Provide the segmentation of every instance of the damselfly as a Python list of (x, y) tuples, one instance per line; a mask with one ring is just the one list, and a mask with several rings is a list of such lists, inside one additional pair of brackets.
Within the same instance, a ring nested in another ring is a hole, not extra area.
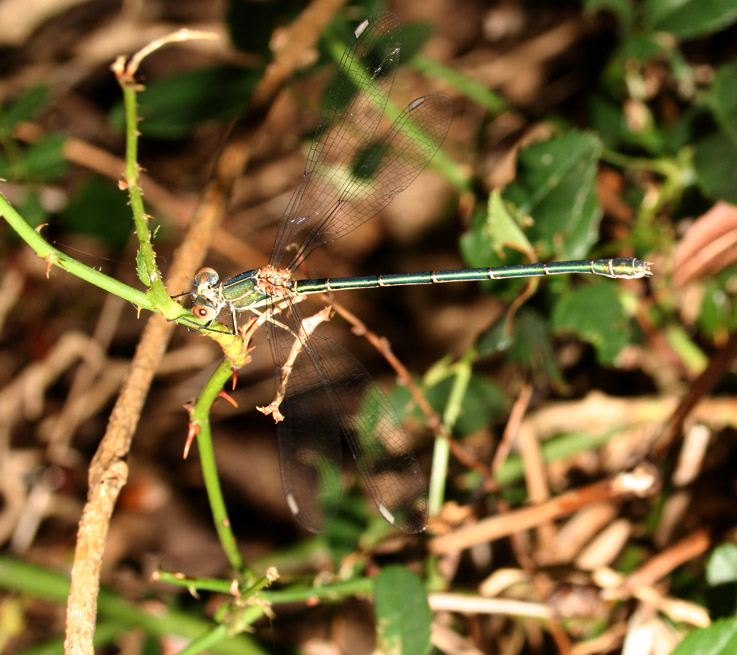
[(356, 359), (306, 321), (297, 303), (310, 294), (350, 289), (537, 276), (561, 273), (590, 273), (616, 278), (636, 278), (650, 275), (649, 263), (634, 259), (573, 261), (503, 267), (327, 279), (294, 280), (292, 274), (315, 248), (342, 237), (376, 215), (413, 182), (435, 154), (450, 127), (453, 103), (442, 95), (429, 95), (413, 100), (381, 139), (375, 137), (399, 63), (401, 24), (393, 13), (381, 12), (360, 23), (341, 60), (329, 90), (302, 178), (281, 220), (269, 265), (221, 281), (214, 269), (201, 269), (195, 276), (193, 312), (200, 320), (213, 320), (222, 312), (229, 312), (236, 327), (240, 312), (255, 314), (266, 324), (275, 366), (276, 398), (269, 410), (278, 421), (277, 426), (283, 491), (289, 508), (300, 523), (311, 531), (321, 531), (337, 507), (341, 490), (341, 435), (345, 438), (371, 496), (382, 516), (392, 525), (410, 534), (424, 530), (427, 516), (426, 486), (408, 437), (390, 400)]

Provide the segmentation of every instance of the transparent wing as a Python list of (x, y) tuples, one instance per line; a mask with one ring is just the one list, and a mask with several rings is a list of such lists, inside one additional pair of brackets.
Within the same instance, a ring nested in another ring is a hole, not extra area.
[(371, 16), (355, 30), (353, 42), (346, 48), (327, 94), (322, 114), (308, 155), (304, 174), (282, 218), (272, 257), (272, 264), (278, 265), (287, 246), (295, 241), (301, 243), (322, 219), (322, 211), (328, 199), (335, 195), (331, 189), (342, 186), (341, 180), (353, 154), (362, 145), (372, 140), (382, 116), (394, 79), (399, 60), (401, 41), (401, 24), (397, 16), (391, 12), (381, 12)]
[[(270, 263), (278, 268), (295, 269), (316, 247), (340, 238), (377, 214), (399, 193), (410, 185), (433, 157), (448, 131), (452, 118), (452, 102), (441, 95), (426, 96), (411, 102), (380, 141), (373, 138), (392, 84), (399, 53), (399, 21), (393, 14), (386, 12), (371, 17), (355, 43), (344, 56), (328, 94), (325, 111), (319, 125), (304, 174), (284, 214)], [(286, 256), (287, 245), (300, 244), (295, 253)], [(344, 99), (349, 94), (351, 99), (347, 104)]]
[[(426, 487), (408, 437), (391, 402), (361, 364), (342, 347), (318, 331), (300, 342), (300, 349), (289, 375), (285, 394), (280, 409), (285, 418), (277, 426), (283, 490), (289, 507), (302, 525), (314, 532), (322, 531), (338, 505), (341, 489), (341, 435), (346, 439), (368, 491), (382, 516), (390, 523), (405, 532), (414, 533), (424, 530), (427, 517)], [(303, 317), (297, 306), (291, 305), (278, 314), (277, 320), (288, 327), (288, 331), (270, 323), (269, 335), (276, 368), (277, 394), (282, 382), (282, 363), (288, 360)]]

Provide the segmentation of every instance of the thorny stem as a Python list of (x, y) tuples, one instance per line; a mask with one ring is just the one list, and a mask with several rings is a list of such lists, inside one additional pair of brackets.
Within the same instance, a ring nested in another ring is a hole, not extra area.
[(204, 481), (218, 537), (232, 567), (238, 572), (249, 575), (233, 534), (218, 475), (214, 453), (210, 423), (210, 409), (227, 381), (232, 375), (233, 371), (230, 361), (225, 359), (218, 367), (207, 382), (191, 411), (191, 424), (197, 427), (197, 444)]

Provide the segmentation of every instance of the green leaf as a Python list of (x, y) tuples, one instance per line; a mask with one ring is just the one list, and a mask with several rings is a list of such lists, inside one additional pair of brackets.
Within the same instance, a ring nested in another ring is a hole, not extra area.
[(384, 655), (424, 655), (430, 651), (430, 630), (432, 617), (423, 585), (418, 576), (400, 565), (395, 565), (384, 568), (376, 580), (374, 587), (374, 599), (377, 634), (377, 650)]
[(708, 97), (708, 103), (714, 116), (724, 131), (729, 135), (733, 142), (737, 144), (737, 61), (733, 61), (719, 68), (712, 81)]
[(694, 342), (693, 337), (683, 324), (677, 323), (668, 326), (665, 332), (666, 340), (669, 346), (679, 358), (691, 375), (696, 376), (703, 372), (709, 363), (709, 359), (705, 352)]
[(48, 182), (57, 180), (64, 175), (68, 168), (63, 152), (67, 137), (59, 134), (48, 134), (22, 151), (17, 159), (11, 160), (0, 156), (0, 177), (15, 181), (34, 182)]
[(585, 257), (588, 251), (598, 238), (598, 228), (602, 213), (599, 207), (595, 190), (597, 166), (602, 147), (600, 140), (593, 134), (572, 131), (540, 143), (536, 143), (521, 151), (519, 156), (517, 180), (504, 189), (504, 198), (514, 204), (522, 214), (532, 216), (534, 223), (527, 233), (543, 260), (551, 256), (564, 259), (579, 259)]
[(504, 202), (500, 191), (496, 190), (489, 195), (486, 226), (485, 231), (491, 247), (499, 253), (504, 248), (510, 248), (527, 255), (528, 259), (535, 261), (535, 253), (529, 241), (520, 227), (523, 218), (513, 205)]
[(737, 186), (735, 182), (735, 172), (737, 168), (737, 143), (732, 140), (722, 133), (714, 133), (697, 142), (695, 149), (693, 163), (699, 185), (703, 192), (713, 200), (724, 200), (733, 204), (737, 202)]
[(629, 26), (632, 21), (634, 13), (634, 7), (632, 3), (627, 0), (583, 0), (582, 5), (585, 13), (594, 13), (598, 11), (608, 11), (614, 14), (625, 26)]
[(737, 650), (737, 620), (731, 618), (717, 621), (707, 628), (693, 631), (677, 646), (671, 655), (733, 655)]
[(270, 44), (276, 26), (285, 20), (285, 14), (290, 15), (291, 3), (277, 0), (266, 2), (262, 0), (228, 0), (226, 12), (226, 21), (229, 29), (231, 40), (236, 47), (246, 52), (260, 55), (267, 60), (271, 60), (272, 52)]
[(651, 25), (658, 30), (668, 32), (684, 40), (691, 39), (707, 35), (725, 28), (737, 20), (737, 4), (732, 0), (648, 0), (645, 4), (645, 11)]
[(548, 323), (535, 311), (525, 308), (518, 313), (512, 323), (510, 331), (506, 318), (501, 319), (479, 337), (475, 347), (481, 356), (487, 356), (503, 352), (505, 361), (520, 364), (534, 376), (542, 376), (556, 384), (563, 385), (563, 378), (556, 363)]
[(706, 579), (711, 586), (727, 583), (737, 583), (737, 545), (729, 543), (725, 543), (716, 548), (709, 559), (706, 570)]
[(61, 214), (61, 223), (67, 230), (94, 236), (115, 250), (121, 250), (131, 236), (133, 228), (130, 210), (126, 202), (126, 195), (110, 182), (94, 178), (86, 183), (75, 195)]
[(421, 51), (435, 31), (434, 25), (426, 22), (413, 22), (403, 26), (402, 35), (401, 63), (410, 61), (415, 55)]
[(368, 522), (374, 517), (369, 515), (365, 498), (354, 495), (343, 496), (337, 512), (328, 522), (324, 537), (331, 553), (333, 562), (340, 564), (344, 559), (360, 550), (359, 546), (361, 538), (366, 531)]
[(597, 281), (579, 288), (564, 295), (557, 301), (553, 311), (552, 322), (554, 332), (563, 332), (573, 334), (590, 343), (595, 347), (598, 361), (604, 365), (612, 365), (619, 353), (631, 340), (631, 329), (615, 285), (607, 281)]
[(594, 93), (588, 98), (588, 107), (591, 125), (597, 132), (606, 147), (613, 150), (618, 148), (622, 142), (628, 140), (629, 134), (626, 124), (621, 102), (615, 102), (604, 94)]
[(737, 329), (737, 295), (734, 289), (736, 275), (733, 269), (727, 269), (715, 277), (707, 279), (704, 285), (704, 291), (698, 319), (699, 327), (715, 341), (725, 341), (731, 333)]
[[(526, 254), (527, 261), (536, 261), (536, 254), (521, 227), (524, 223), (524, 219), (513, 204), (505, 201), (497, 190), (489, 195), (486, 213), (476, 212), (472, 218), (470, 229), (460, 236), (459, 247), (464, 260), (468, 266), (481, 268), (524, 263), (520, 252)], [(493, 287), (496, 293), (502, 297), (516, 297), (519, 288), (528, 282), (523, 279), (512, 279), (501, 282), (485, 282), (481, 285), (488, 290)]]
[(47, 85), (42, 84), (31, 88), (9, 103), (0, 111), (0, 134), (5, 135), (9, 135), (13, 127), (19, 122), (33, 120), (47, 105), (49, 101), (49, 89)]
[[(187, 136), (205, 122), (231, 119), (247, 104), (252, 90), (261, 75), (260, 71), (233, 66), (221, 66), (178, 74), (162, 80), (150, 83), (139, 96), (138, 114), (143, 121), (138, 125), (142, 135), (162, 139), (177, 139)], [(116, 128), (122, 131), (124, 127), (123, 105), (119, 103), (111, 113), (111, 121)]]
[[(461, 409), (458, 419), (453, 428), (454, 433), (461, 436), (469, 434), (489, 424), (507, 410), (507, 401), (501, 389), (485, 378), (473, 374), (469, 381), (461, 403)], [(437, 413), (443, 415), (454, 381), (454, 377), (446, 377), (425, 391), (426, 399)]]
[(724, 543), (716, 548), (709, 558), (706, 570), (706, 578), (709, 584), (707, 594), (709, 611), (712, 617), (734, 616), (737, 611), (737, 545), (730, 543)]
[[(18, 211), (29, 224), (35, 227), (43, 223), (48, 222), (49, 216), (41, 201), (38, 193), (32, 189), (26, 189), (22, 201), (18, 207)], [(15, 234), (13, 231), (11, 234)]]
[[(546, 440), (541, 445), (542, 460), (546, 463), (562, 461), (572, 458), (585, 452), (590, 452), (610, 441), (616, 434), (616, 429), (602, 435), (594, 435), (583, 432), (567, 433), (561, 434)], [(502, 486), (511, 485), (524, 478), (525, 464), (523, 457), (518, 454), (510, 454), (502, 466), (494, 475), (494, 479)]]

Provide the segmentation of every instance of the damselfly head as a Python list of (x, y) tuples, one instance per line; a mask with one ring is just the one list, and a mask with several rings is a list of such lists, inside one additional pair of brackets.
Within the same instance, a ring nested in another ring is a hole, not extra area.
[(207, 289), (211, 288), (217, 284), (219, 280), (219, 275), (215, 270), (209, 267), (201, 267), (195, 274), (194, 279), (195, 293), (200, 294)]

